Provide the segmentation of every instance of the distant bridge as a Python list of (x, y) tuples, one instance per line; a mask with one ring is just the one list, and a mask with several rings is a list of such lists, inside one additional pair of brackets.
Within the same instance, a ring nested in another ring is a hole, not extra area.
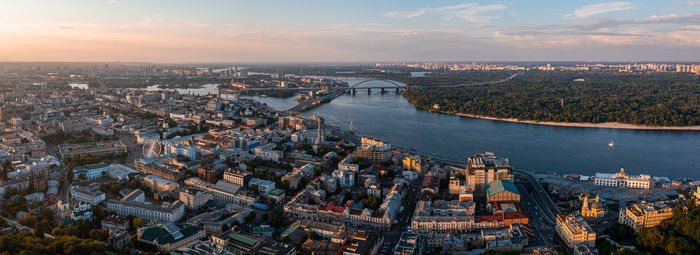
[[(501, 83), (509, 81), (521, 74), (522, 73), (517, 73), (505, 78), (497, 81), (479, 82), (459, 84), (450, 85), (420, 86), (407, 86), (396, 81), (385, 79), (379, 79), (373, 78), (364, 80), (349, 87), (335, 87), (331, 90), (340, 91), (348, 91), (354, 93), (359, 89), (367, 89), (369, 93), (373, 89), (381, 89), (383, 93), (386, 90), (395, 89), (397, 93), (402, 90), (415, 89), (425, 89), (448, 88), (452, 88), (474, 86), (480, 86)], [(289, 88), (268, 87), (264, 88), (240, 88), (236, 91), (312, 91), (325, 89), (322, 87), (303, 87)], [(391, 87), (374, 85), (368, 86), (359, 86), (372, 81), (377, 81), (391, 84)]]
[[(392, 80), (382, 79), (366, 79), (354, 85), (350, 86), (350, 88), (356, 88), (360, 85), (368, 82), (377, 81), (388, 83), (394, 86), (395, 87), (400, 87), (398, 88), (405, 87), (405, 85), (403, 84)], [(366, 87), (361, 87), (364, 88), (368, 88)], [(381, 88), (383, 87), (379, 87), (377, 88)]]

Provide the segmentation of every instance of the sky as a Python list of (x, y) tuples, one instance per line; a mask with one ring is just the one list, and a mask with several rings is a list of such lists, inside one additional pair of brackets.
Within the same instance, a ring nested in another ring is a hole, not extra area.
[(112, 61), (175, 62), (367, 62), (418, 61), (700, 61), (700, 1), (620, 1), (562, 0), (550, 1), (528, 0), (499, 1), (329, 0), (257, 0), (253, 1), (217, 0), (1, 0), (0, 5), (0, 61)]

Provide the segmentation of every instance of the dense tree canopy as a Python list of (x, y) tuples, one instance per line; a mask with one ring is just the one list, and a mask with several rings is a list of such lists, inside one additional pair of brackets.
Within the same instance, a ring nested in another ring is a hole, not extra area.
[[(417, 107), (423, 109), (432, 109), (435, 104), (439, 105), (439, 110), (445, 112), (461, 113), (503, 118), (513, 118), (524, 120), (567, 122), (589, 122), (593, 123), (614, 122), (654, 126), (681, 126), (700, 125), (700, 76), (689, 74), (665, 73), (638, 74), (590, 72), (551, 72), (529, 71), (506, 83), (481, 86), (444, 89), (424, 89), (405, 91), (404, 96)], [(436, 84), (442, 84), (446, 78), (442, 77)], [(431, 83), (423, 82), (408, 85), (423, 85)], [(582, 77), (585, 81), (575, 81)], [(455, 81), (462, 81), (461, 77)]]
[(700, 254), (700, 210), (692, 200), (684, 205), (677, 206), (674, 210), (674, 217), (664, 221), (658, 226), (651, 228), (639, 230), (637, 233), (637, 243), (645, 250), (658, 254)]

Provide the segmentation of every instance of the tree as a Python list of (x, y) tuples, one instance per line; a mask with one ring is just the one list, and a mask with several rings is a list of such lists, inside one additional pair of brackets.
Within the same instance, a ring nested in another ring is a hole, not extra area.
[(222, 225), (221, 230), (221, 232), (225, 232), (229, 230), (230, 228), (227, 224), (223, 224), (225, 225)]
[(243, 219), (248, 223), (254, 220), (256, 216), (256, 212), (254, 211), (250, 212), (247, 216)]
[(382, 162), (381, 163), (380, 165), (384, 167), (390, 167), (393, 163), (393, 161), (391, 160), (387, 160)]
[(307, 230), (307, 236), (306, 234), (307, 239), (317, 240), (321, 239), (321, 236), (317, 233), (314, 231), (309, 230), (308, 232)]
[(145, 222), (144, 224), (143, 220), (137, 217), (135, 217), (132, 221), (132, 226), (134, 229), (138, 229), (144, 226)]
[(66, 178), (67, 177), (69, 183), (73, 183), (74, 173), (72, 168), (68, 168), (67, 174)]
[(373, 210), (377, 210), (381, 204), (382, 201), (378, 198), (372, 195), (371, 194), (368, 198), (363, 201), (363, 208), (368, 208)]
[(343, 196), (343, 203), (345, 203), (350, 200), (352, 199), (352, 195), (351, 192), (347, 191), (346, 191)]
[(89, 231), (89, 237), (93, 239), (105, 242), (108, 238), (109, 236), (109, 232), (108, 230), (98, 229), (93, 229)]
[(256, 184), (252, 184), (254, 185), (250, 185), (249, 188), (254, 194), (258, 195), (259, 193), (258, 185)]

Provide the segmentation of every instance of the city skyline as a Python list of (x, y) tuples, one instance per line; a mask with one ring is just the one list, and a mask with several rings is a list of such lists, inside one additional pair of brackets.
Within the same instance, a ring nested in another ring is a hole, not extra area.
[(274, 1), (265, 3), (247, 2), (210, 1), (194, 3), (182, 1), (120, 1), (4, 1), (0, 6), (0, 61), (86, 61), (161, 62), (355, 62), (394, 61), (696, 61), (700, 43), (700, 2), (674, 1), (664, 2), (642, 1), (588, 1), (559, 3), (546, 1), (507, 1), (489, 2), (467, 1), (405, 1), (329, 3), (313, 1), (292, 2)]

